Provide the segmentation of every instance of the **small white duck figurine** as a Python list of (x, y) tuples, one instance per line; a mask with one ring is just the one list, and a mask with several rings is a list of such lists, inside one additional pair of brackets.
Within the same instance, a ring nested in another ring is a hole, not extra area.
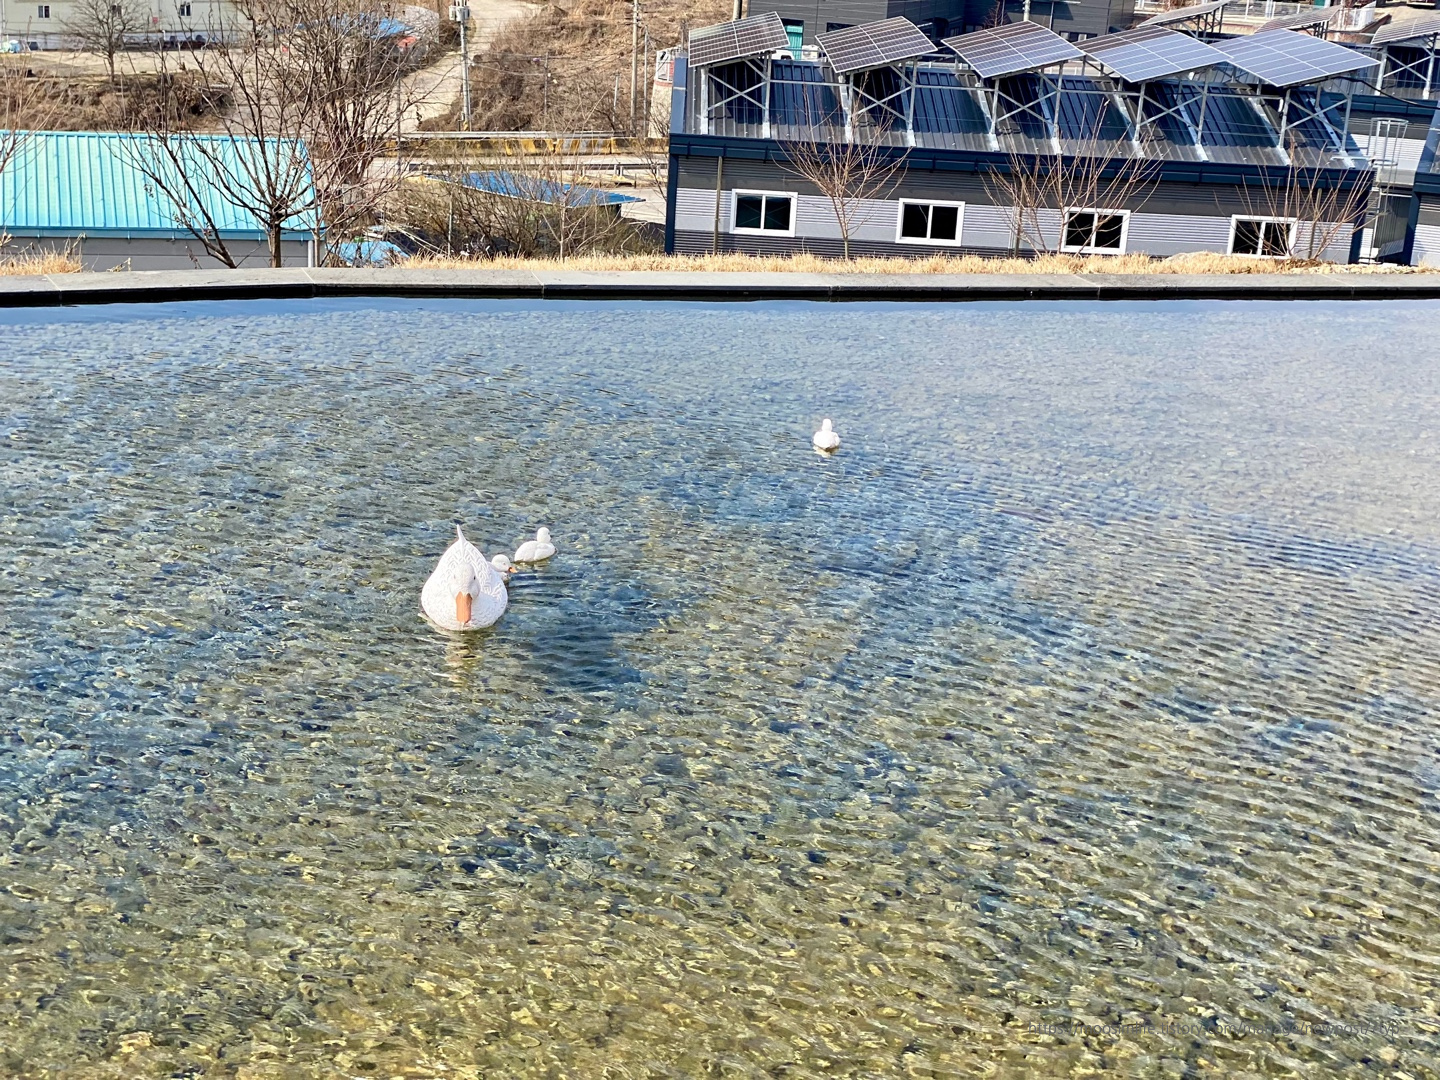
[(444, 552), (422, 590), (421, 604), (425, 614), (436, 625), (447, 630), (468, 630), (492, 626), (506, 610), (508, 598), (503, 576), (499, 571), (499, 559), (508, 568), (509, 560), (499, 555), (494, 565), (487, 563), (480, 551), (468, 542), (457, 524), (455, 542)]
[(547, 560), (555, 555), (557, 550), (551, 539), (551, 535), (548, 528), (542, 527), (537, 532), (535, 539), (522, 543), (515, 553), (513, 562), (520, 563), (534, 563)]
[(813, 444), (816, 449), (823, 452), (832, 452), (838, 449), (840, 445), (840, 438), (833, 428), (832, 421), (827, 418), (822, 421), (821, 429), (815, 433), (812, 439)]

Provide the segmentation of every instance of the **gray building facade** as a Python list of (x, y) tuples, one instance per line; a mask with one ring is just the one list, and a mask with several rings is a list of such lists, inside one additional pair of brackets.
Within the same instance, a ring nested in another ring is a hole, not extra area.
[(960, 33), (969, 7), (976, 0), (782, 0), (764, 6), (778, 13), (790, 35), (793, 49), (814, 44), (817, 36), (832, 30), (879, 21), (896, 16), (907, 18), (937, 41), (951, 33)]
[[(1051, 62), (1024, 70), (985, 71), (984, 60), (945, 62), (932, 53), (857, 70), (771, 56), (735, 58), (698, 67), (677, 63), (667, 206), (666, 249), (679, 253), (730, 251), (842, 255), (847, 234), (851, 255), (913, 256), (937, 253), (995, 255), (1041, 251), (1168, 256), (1193, 251), (1353, 261), (1359, 257), (1374, 173), (1357, 139), (1347, 133), (1343, 117), (1352, 100), (1314, 86), (1270, 87), (1176, 73), (1136, 83), (1075, 61), (1081, 51), (1032, 24), (991, 32), (1048, 55)], [(835, 196), (798, 166), (792, 146), (808, 142), (828, 145), (843, 156), (856, 146), (896, 164), (893, 182), (837, 209)], [(1017, 195), (1017, 178), (1031, 178), (1031, 195)], [(1328, 42), (1296, 43), (1280, 41), (1311, 53)]]

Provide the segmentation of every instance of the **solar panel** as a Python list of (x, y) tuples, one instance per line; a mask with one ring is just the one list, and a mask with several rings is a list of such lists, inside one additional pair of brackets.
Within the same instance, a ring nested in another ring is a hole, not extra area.
[(1273, 30), (1248, 36), (1217, 42), (1215, 46), (1233, 66), (1271, 86), (1286, 87), (1319, 81), (1363, 69), (1378, 66), (1379, 61), (1339, 44), (1289, 30)]
[(1213, 2), (1202, 3), (1163, 12), (1143, 21), (1140, 26), (1160, 26), (1186, 22), (1192, 19), (1216, 12), (1228, 5), (1233, 0), (1213, 0)]
[(789, 46), (789, 39), (779, 15), (772, 12), (761, 15), (691, 30), (688, 37), (690, 67), (705, 67), (769, 53)]
[(1371, 44), (1376, 45), (1409, 41), (1440, 34), (1440, 14), (1430, 13), (1421, 15), (1417, 18), (1398, 23), (1393, 22), (1381, 27), (1373, 36)]
[(1340, 9), (1339, 6), (1313, 9), (1275, 18), (1263, 23), (1256, 32), (1261, 33), (1277, 29), (1285, 29), (1298, 30), (1327, 25)]
[(817, 42), (837, 74), (878, 67), (927, 54), (934, 48), (929, 38), (906, 18), (894, 18), (850, 27), (818, 35)]
[(943, 43), (955, 52), (982, 78), (992, 78), (1038, 69), (1069, 60), (1081, 58), (1084, 54), (1072, 44), (1050, 30), (1034, 22), (1016, 22), (944, 39)]
[(1161, 78), (1226, 62), (1227, 58), (1213, 47), (1187, 35), (1159, 26), (1141, 26), (1131, 30), (1089, 39), (1079, 43), (1080, 49), (1125, 81), (1135, 83)]

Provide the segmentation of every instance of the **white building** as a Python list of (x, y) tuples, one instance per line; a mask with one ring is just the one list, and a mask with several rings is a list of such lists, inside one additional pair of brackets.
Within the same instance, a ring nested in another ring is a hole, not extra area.
[[(231, 10), (229, 0), (116, 0), (125, 4), (137, 28), (133, 44), (138, 47), (165, 45), (184, 47), (203, 41), (213, 41), (222, 36), (220, 30), (228, 21)], [(10, 51), (69, 49), (78, 47), (74, 35), (69, 29), (77, 20), (77, 0), (0, 0), (0, 48)]]

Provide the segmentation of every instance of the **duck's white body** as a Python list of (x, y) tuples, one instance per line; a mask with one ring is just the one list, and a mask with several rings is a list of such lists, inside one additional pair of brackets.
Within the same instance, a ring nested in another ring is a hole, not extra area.
[[(495, 623), (507, 609), (508, 597), (503, 578), (484, 558), (480, 551), (467, 541), (457, 525), (457, 540), (444, 552), (422, 590), (421, 602), (425, 615), (439, 627), (449, 630), (466, 630), (487, 627)], [(471, 619), (462, 625), (458, 620), (456, 598), (461, 592), (471, 597)]]
[(547, 560), (555, 555), (557, 549), (551, 541), (551, 536), (548, 528), (542, 528), (537, 531), (536, 539), (522, 543), (515, 553), (513, 561), (517, 563), (533, 563)]
[(812, 439), (814, 447), (818, 450), (829, 452), (839, 449), (840, 444), (840, 438), (834, 430), (830, 419), (824, 419), (820, 430), (815, 433)]

